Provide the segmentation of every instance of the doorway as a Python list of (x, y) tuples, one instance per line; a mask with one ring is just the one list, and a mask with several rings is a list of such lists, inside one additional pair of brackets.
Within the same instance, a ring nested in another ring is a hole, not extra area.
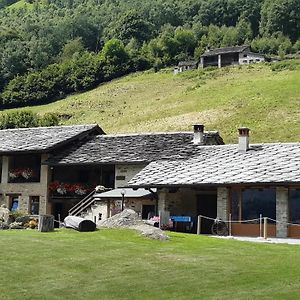
[[(197, 195), (197, 215), (200, 215), (208, 217), (215, 219), (217, 216), (217, 194), (199, 194), (201, 195)], [(201, 221), (201, 233), (204, 234), (211, 234), (211, 228), (213, 224), (214, 221), (212, 220), (202, 218)]]
[(142, 208), (142, 219), (148, 219), (149, 217), (153, 217), (155, 214), (155, 205), (143, 205)]

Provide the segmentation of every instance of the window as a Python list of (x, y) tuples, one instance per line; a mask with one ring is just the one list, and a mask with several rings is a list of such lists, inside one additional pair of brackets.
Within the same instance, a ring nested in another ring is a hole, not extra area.
[(257, 62), (260, 62), (260, 59), (256, 59)]
[(32, 215), (38, 215), (39, 213), (39, 207), (40, 203), (39, 196), (34, 196), (30, 197), (30, 202), (29, 213)]
[(248, 61), (247, 60), (243, 60), (243, 63), (247, 63)]
[(268, 217), (276, 220), (276, 193), (275, 189), (271, 188), (248, 188), (246, 189), (241, 189), (233, 190), (231, 194), (231, 212), (233, 220), (243, 220), (258, 219), (262, 214), (262, 217)]
[(247, 56), (247, 54), (245, 54), (242, 56), (246, 58)]
[(289, 210), (290, 222), (300, 224), (300, 189), (290, 189), (289, 192)]
[(13, 212), (17, 211), (19, 207), (19, 197), (17, 196), (13, 196), (12, 195), (11, 200), (10, 210)]

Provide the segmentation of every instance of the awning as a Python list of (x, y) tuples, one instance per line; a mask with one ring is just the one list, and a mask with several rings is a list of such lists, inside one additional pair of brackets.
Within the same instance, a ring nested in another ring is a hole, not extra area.
[[(148, 190), (146, 190), (142, 188), (136, 190), (129, 188), (117, 188), (106, 192), (100, 193), (96, 193), (94, 196), (94, 198), (122, 198), (122, 194), (124, 194), (124, 197), (127, 198), (140, 198), (144, 197), (151, 196), (153, 193)], [(154, 192), (156, 192), (156, 189), (150, 189)]]

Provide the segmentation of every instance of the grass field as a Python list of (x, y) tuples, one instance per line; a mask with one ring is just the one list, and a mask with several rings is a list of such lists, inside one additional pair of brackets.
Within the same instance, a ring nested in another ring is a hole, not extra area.
[(191, 130), (191, 125), (195, 123), (204, 123), (209, 130), (218, 129), (227, 143), (236, 141), (236, 129), (240, 126), (249, 126), (252, 130), (252, 142), (299, 141), (300, 133), (300, 68), (292, 71), (286, 70), (279, 72), (272, 71), (270, 65), (260, 64), (261, 65), (225, 68), (219, 70), (193, 71), (174, 76), (170, 69), (157, 73), (149, 72), (133, 74), (100, 86), (93, 90), (81, 94), (69, 96), (65, 99), (50, 104), (29, 108), (40, 114), (51, 112), (59, 113), (63, 117), (62, 124), (98, 123), (107, 133), (126, 132), (143, 132), (185, 130)]
[(73, 231), (63, 230), (52, 233), (40, 233), (36, 231), (4, 231), (0, 233), (1, 250), (0, 263), (0, 299), (6, 300), (31, 299), (111, 299), (300, 299), (300, 268), (300, 246), (284, 245), (260, 244), (217, 239), (208, 237), (175, 233), (171, 233), (171, 240), (166, 242), (148, 240), (139, 236), (135, 232), (120, 230), (103, 230), (92, 233), (81, 233)]

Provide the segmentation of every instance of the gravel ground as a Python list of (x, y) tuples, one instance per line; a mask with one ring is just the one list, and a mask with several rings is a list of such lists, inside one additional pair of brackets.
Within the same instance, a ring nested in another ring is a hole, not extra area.
[(212, 236), (213, 238), (230, 239), (234, 240), (251, 242), (262, 243), (281, 244), (287, 244), (296, 245), (300, 245), (300, 239), (284, 238), (269, 238), (265, 239), (260, 237), (247, 237), (229, 236)]

